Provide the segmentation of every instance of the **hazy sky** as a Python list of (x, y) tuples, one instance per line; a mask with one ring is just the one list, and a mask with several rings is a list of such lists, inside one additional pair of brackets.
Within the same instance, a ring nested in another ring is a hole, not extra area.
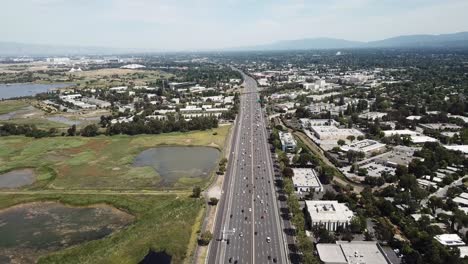
[(0, 41), (69, 45), (138, 48), (157, 50), (186, 50), (222, 48), (268, 43), (278, 40), (323, 37), (333, 37), (351, 40), (375, 40), (398, 35), (422, 33), (436, 34), (468, 31), (468, 0), (225, 0), (0, 0)]

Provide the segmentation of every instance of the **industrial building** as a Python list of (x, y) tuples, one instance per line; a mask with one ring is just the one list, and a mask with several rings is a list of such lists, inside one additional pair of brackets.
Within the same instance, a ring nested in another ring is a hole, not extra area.
[(344, 203), (338, 203), (338, 201), (305, 201), (306, 205), (307, 211), (306, 217), (310, 227), (318, 226), (322, 226), (329, 231), (336, 231), (339, 226), (346, 228), (350, 223), (351, 219), (353, 218), (354, 214)]

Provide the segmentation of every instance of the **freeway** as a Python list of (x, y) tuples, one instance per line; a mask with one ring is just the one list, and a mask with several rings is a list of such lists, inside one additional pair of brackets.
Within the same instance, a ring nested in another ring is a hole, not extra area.
[(214, 239), (210, 245), (208, 257), (208, 263), (288, 263), (282, 229), (279, 215), (277, 194), (274, 188), (274, 178), (273, 166), (269, 149), (264, 113), (259, 102), (259, 95), (257, 91), (257, 85), (254, 79), (242, 73), (244, 80), (244, 91), (241, 97), (239, 114), (234, 129), (234, 134), (232, 140), (232, 154), (229, 161), (225, 180), (223, 186), (223, 194), (218, 205), (214, 234)]

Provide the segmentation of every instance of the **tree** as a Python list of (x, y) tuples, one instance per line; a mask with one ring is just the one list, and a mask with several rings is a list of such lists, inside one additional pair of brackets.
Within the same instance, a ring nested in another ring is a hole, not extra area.
[(337, 142), (337, 144), (341, 146), (345, 145), (345, 141), (341, 139), (340, 138)]
[(215, 197), (211, 197), (210, 200), (209, 204), (214, 206), (217, 205), (217, 204), (219, 200)]
[(94, 124), (90, 124), (81, 130), (81, 135), (85, 137), (93, 137), (98, 135), (98, 127)]
[[(350, 225), (349, 227), (351, 232), (356, 233), (361, 233), (362, 229), (360, 228), (364, 225), (361, 222), (363, 219), (357, 216), (356, 216), (351, 219)], [(363, 220), (365, 221), (365, 219)]]
[(286, 177), (290, 178), (294, 176), (294, 174), (293, 169), (289, 167), (285, 167), (283, 170), (283, 176)]
[(347, 139), (352, 142), (356, 139), (354, 135), (351, 135), (347, 136)]
[(68, 136), (75, 136), (76, 134), (76, 126), (75, 124), (71, 126), (67, 131)]
[(317, 165), (315, 164), (315, 160), (314, 158), (310, 153), (306, 152), (300, 154), (297, 162), (302, 166), (306, 166), (309, 162), (313, 164), (313, 165)]
[(201, 193), (201, 188), (199, 186), (195, 186), (192, 190), (192, 197), (195, 198), (199, 198)]
[(445, 203), (444, 202), (442, 199), (442, 198), (436, 196), (432, 196), (429, 198), (428, 205), (428, 206), (431, 210), (434, 215), (435, 213), (437, 208), (439, 208), (443, 207)]
[(198, 240), (198, 244), (202, 246), (207, 246), (209, 244), (213, 237), (212, 233), (209, 231), (204, 231), (200, 236)]
[(351, 150), (348, 150), (346, 153), (347, 158), (349, 163), (353, 163), (357, 160), (359, 159), (363, 159), (365, 156), (364, 152)]

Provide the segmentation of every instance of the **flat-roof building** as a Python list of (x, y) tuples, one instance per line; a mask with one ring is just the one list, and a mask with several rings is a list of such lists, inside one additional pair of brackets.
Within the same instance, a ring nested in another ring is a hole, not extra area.
[(366, 113), (360, 114), (359, 117), (360, 118), (368, 120), (372, 120), (381, 119), (385, 116), (387, 115), (387, 113), (381, 112), (368, 112)]
[(336, 244), (317, 244), (316, 248), (320, 259), (323, 263), (328, 264), (391, 264), (391, 263), (384, 253), (382, 248), (374, 241), (354, 241), (350, 242), (344, 241), (337, 241)]
[(338, 201), (313, 201), (305, 201), (307, 210), (307, 216), (311, 227), (318, 226), (322, 226), (330, 231), (336, 231), (338, 227), (343, 226), (341, 227), (345, 228), (349, 225), (352, 218), (353, 218), (354, 214), (344, 203), (338, 203)]
[(321, 183), (315, 170), (311, 168), (292, 168), (294, 175), (292, 179), (296, 193), (301, 196), (308, 193), (313, 192), (323, 192), (323, 187)]
[(340, 139), (344, 140), (349, 136), (353, 136), (357, 138), (359, 136), (364, 136), (364, 134), (358, 130), (356, 129), (342, 129), (338, 128), (335, 126), (312, 126), (311, 129), (314, 134), (318, 139), (323, 140), (340, 140)]
[(339, 123), (333, 119), (317, 119), (301, 118), (300, 121), (302, 128), (306, 129), (310, 129), (313, 126), (328, 126), (332, 125), (334, 126), (339, 125)]
[(279, 137), (281, 142), (282, 148), (283, 151), (288, 152), (293, 152), (296, 150), (297, 144), (297, 143), (292, 134), (290, 133), (279, 131)]
[(439, 235), (436, 235), (434, 238), (441, 244), (447, 246), (464, 246), (465, 244), (458, 234), (443, 234)]
[(363, 140), (354, 142), (350, 144), (341, 147), (342, 150), (346, 152), (352, 150), (352, 151), (361, 152), (368, 154), (380, 152), (384, 150), (386, 145), (374, 140), (366, 139)]

